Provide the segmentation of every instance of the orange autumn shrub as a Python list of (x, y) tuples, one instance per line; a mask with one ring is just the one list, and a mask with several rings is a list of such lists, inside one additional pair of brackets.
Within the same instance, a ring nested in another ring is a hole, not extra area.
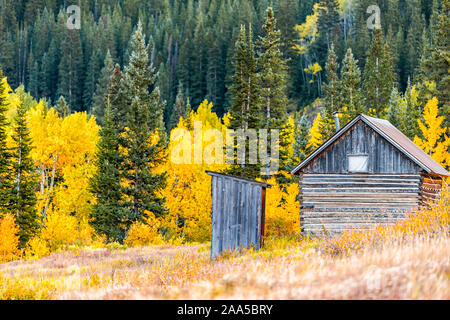
[(149, 212), (144, 222), (134, 222), (128, 231), (127, 236), (124, 242), (127, 246), (133, 247), (137, 246), (158, 245), (163, 244), (164, 240), (159, 230), (160, 226), (160, 222), (153, 213)]
[(14, 217), (10, 214), (5, 214), (0, 220), (0, 263), (8, 262), (16, 259), (20, 257), (21, 252), (18, 248), (19, 242), (19, 235), (18, 237), (19, 227), (16, 225)]
[(46, 241), (39, 237), (34, 237), (28, 241), (25, 251), (24, 257), (26, 260), (33, 259), (31, 260), (36, 260), (46, 256), (50, 254), (50, 250)]
[(416, 211), (406, 213), (404, 219), (398, 221), (392, 225), (376, 225), (373, 229), (362, 231), (350, 231), (344, 232), (340, 235), (330, 239), (325, 240), (325, 251), (332, 253), (347, 253), (367, 247), (381, 245), (391, 242), (396, 242), (419, 236), (426, 236), (431, 237), (436, 235), (447, 234), (449, 229), (450, 201), (450, 193), (448, 189), (445, 189), (438, 200), (434, 202), (430, 202), (427, 207), (423, 207)]
[(49, 248), (51, 252), (61, 249), (66, 248), (71, 245), (75, 245), (77, 241), (78, 235), (77, 221), (76, 217), (70, 215), (66, 215), (58, 210), (49, 209), (47, 216), (44, 220), (44, 226), (41, 237), (47, 242)]

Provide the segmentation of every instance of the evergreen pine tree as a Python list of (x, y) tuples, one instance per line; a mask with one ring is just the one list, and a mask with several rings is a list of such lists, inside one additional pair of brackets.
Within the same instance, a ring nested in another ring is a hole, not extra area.
[(347, 110), (344, 114), (344, 120), (341, 124), (342, 126), (345, 125), (346, 121), (351, 119), (357, 115), (363, 113), (363, 107), (361, 91), (361, 74), (360, 70), (358, 66), (358, 61), (354, 59), (351, 47), (347, 51), (347, 52), (343, 61), (341, 72), (341, 85), (340, 89), (341, 101), (342, 106)]
[(403, 130), (402, 132), (411, 139), (412, 139), (421, 132), (418, 124), (417, 119), (419, 119), (421, 115), (421, 108), (417, 100), (417, 92), (408, 80), (408, 86), (405, 93), (404, 97), (406, 105), (406, 116), (404, 121)]
[(92, 114), (92, 108), (95, 91), (98, 83), (101, 70), (102, 67), (101, 54), (99, 49), (96, 49), (92, 54), (89, 61), (87, 68), (84, 82), (83, 103), (84, 108)]
[(178, 92), (175, 103), (173, 112), (170, 120), (169, 129), (171, 130), (176, 127), (180, 119), (180, 117), (186, 118), (186, 104), (184, 98), (183, 91), (183, 87), (181, 83), (180, 83), (178, 87)]
[[(437, 8), (437, 3), (434, 3), (433, 8), (433, 14), (430, 21), (432, 32), (432, 46), (430, 46), (429, 51), (422, 59), (420, 65), (420, 81), (434, 81), (436, 84), (436, 90), (435, 94), (439, 102), (443, 105), (441, 113), (447, 116), (450, 112), (450, 93), (448, 88), (450, 87), (450, 78), (449, 74), (450, 66), (450, 60), (449, 56), (450, 48), (450, 39), (448, 35), (450, 28), (450, 0), (442, 0), (442, 7), (440, 13)], [(450, 120), (448, 116), (444, 119), (444, 126), (449, 126)]]
[(61, 46), (61, 52), (62, 54), (59, 67), (59, 74), (57, 94), (64, 97), (69, 105), (76, 111), (81, 111), (82, 105), (82, 80), (83, 60), (83, 55), (79, 30), (66, 29), (64, 37)]
[(328, 53), (328, 57), (327, 62), (325, 67), (327, 80), (328, 82), (323, 85), (323, 92), (324, 96), (323, 99), (324, 107), (323, 120), (324, 122), (322, 135), (326, 139), (332, 135), (335, 131), (334, 114), (340, 112), (341, 100), (340, 94), (341, 90), (341, 85), (338, 73), (339, 71), (339, 66), (336, 55), (334, 49), (333, 43)]
[(336, 27), (340, 29), (339, 23), (340, 19), (339, 12), (339, 4), (337, 0), (322, 0), (320, 3), (318, 20), (317, 21), (317, 28), (318, 36), (316, 41), (314, 44), (314, 48), (317, 55), (317, 61), (322, 67), (325, 63), (327, 58), (327, 53), (330, 49), (332, 44), (334, 35)]
[(60, 96), (55, 106), (55, 110), (61, 118), (64, 118), (71, 114), (70, 108), (67, 104), (65, 98), (62, 96)]
[(259, 56), (257, 60), (258, 72), (258, 84), (261, 102), (261, 109), (263, 116), (263, 127), (267, 129), (278, 129), (280, 134), (279, 139), (280, 152), (279, 167), (282, 171), (288, 162), (287, 145), (288, 145), (286, 131), (282, 129), (287, 120), (286, 108), (287, 102), (286, 89), (287, 67), (286, 61), (283, 57), (281, 50), (281, 45), (280, 32), (277, 28), (273, 10), (270, 6), (266, 11), (266, 19), (263, 27), (264, 35), (259, 37), (258, 46)]
[(9, 207), (11, 212), (15, 217), (20, 229), (18, 233), (21, 247), (24, 247), (28, 240), (34, 236), (38, 232), (39, 228), (38, 217), (36, 207), (37, 198), (35, 193), (38, 181), (38, 177), (30, 154), (32, 147), (30, 133), (26, 121), (26, 115), (27, 109), (24, 103), (20, 103), (18, 107), (12, 135), (13, 145), (13, 150), (11, 154), (12, 169), (11, 174), (13, 181), (13, 186), (11, 190), (10, 203)]
[(127, 114), (129, 110), (123, 88), (122, 87), (122, 82), (123, 76), (119, 65), (116, 64), (112, 75), (108, 85), (107, 92), (107, 97), (109, 97), (111, 105), (113, 118), (113, 122), (117, 125), (119, 136), (121, 136), (125, 129), (126, 125), (126, 120)]
[(127, 182), (123, 189), (127, 199), (125, 205), (129, 211), (129, 217), (126, 223), (130, 224), (134, 221), (142, 221), (150, 211), (157, 216), (165, 214), (164, 201), (158, 194), (165, 185), (166, 173), (156, 173), (154, 169), (165, 160), (165, 149), (166, 138), (163, 129), (163, 116), (164, 104), (160, 102), (159, 89), (153, 87), (157, 77), (153, 68), (149, 63), (148, 49), (146, 45), (141, 22), (139, 21), (137, 29), (133, 35), (130, 44), (130, 53), (129, 62), (122, 77), (123, 93), (129, 108), (126, 117), (127, 128), (123, 142), (126, 153), (124, 162), (123, 177)]
[(402, 103), (402, 99), (396, 87), (394, 87), (391, 93), (389, 101), (388, 114), (388, 119), (390, 123), (401, 130), (402, 121), (401, 116), (402, 118), (402, 112), (401, 107)]
[(102, 124), (103, 122), (105, 108), (108, 91), (108, 86), (110, 82), (114, 70), (114, 66), (112, 58), (109, 50), (108, 50), (104, 61), (104, 65), (100, 73), (100, 76), (97, 82), (95, 92), (93, 98), (92, 114), (95, 116), (99, 124)]
[(297, 116), (298, 119), (296, 121), (297, 125), (295, 128), (295, 142), (293, 150), (294, 151), (292, 165), (293, 163), (292, 169), (299, 163), (305, 159), (309, 155), (311, 151), (308, 145), (309, 135), (309, 130), (310, 130), (308, 122), (308, 118), (305, 114), (300, 117)]
[[(235, 51), (233, 64), (234, 70), (234, 74), (232, 78), (232, 85), (228, 88), (232, 97), (232, 103), (229, 109), (230, 119), (229, 129), (240, 130), (241, 136), (235, 138), (245, 141), (245, 148), (244, 153), (238, 156), (236, 153), (234, 164), (230, 168), (228, 172), (235, 175), (251, 178), (257, 178), (260, 174), (260, 164), (256, 163), (250, 163), (249, 153), (250, 151), (248, 142), (245, 134), (248, 129), (253, 129), (256, 131), (262, 123), (260, 105), (258, 99), (258, 91), (256, 81), (256, 61), (254, 53), (252, 28), (249, 27), (248, 37), (246, 29), (242, 24), (235, 46)], [(245, 160), (239, 164), (237, 159)]]
[(383, 44), (383, 37), (380, 29), (376, 29), (373, 36), (371, 47), (367, 54), (366, 63), (364, 71), (364, 86), (366, 112), (367, 112), (378, 117), (383, 117), (387, 106), (390, 94), (394, 84), (395, 77), (392, 66), (392, 58), (388, 46)]
[(406, 40), (406, 49), (408, 53), (407, 57), (406, 66), (406, 74), (408, 78), (414, 79), (415, 72), (418, 67), (420, 59), (422, 55), (423, 51), (423, 44), (422, 37), (424, 29), (424, 23), (423, 18), (421, 15), (421, 10), (419, 0), (409, 0), (408, 4), (412, 11), (410, 19), (410, 24)]
[(97, 150), (96, 159), (96, 167), (97, 169), (90, 182), (90, 190), (95, 196), (97, 200), (92, 209), (90, 223), (97, 233), (107, 236), (107, 242), (114, 241), (123, 242), (129, 225), (127, 221), (128, 216), (126, 212), (123, 208), (123, 198), (120, 185), (121, 177), (120, 168), (123, 160), (119, 148), (119, 142), (118, 133), (114, 121), (115, 115), (108, 98), (107, 98), (104, 122), (100, 130), (100, 139)]

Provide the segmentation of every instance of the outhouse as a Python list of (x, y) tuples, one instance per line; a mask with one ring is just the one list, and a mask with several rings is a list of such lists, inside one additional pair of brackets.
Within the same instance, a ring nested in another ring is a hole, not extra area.
[(266, 188), (270, 187), (271, 184), (211, 171), (206, 171), (211, 177), (212, 213), (211, 244), (211, 259), (223, 252), (229, 250), (234, 250), (240, 248), (247, 248), (251, 246), (258, 250), (263, 245), (264, 232)]

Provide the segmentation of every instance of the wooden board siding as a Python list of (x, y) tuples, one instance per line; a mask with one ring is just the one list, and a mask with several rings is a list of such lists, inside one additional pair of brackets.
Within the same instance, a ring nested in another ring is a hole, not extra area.
[(421, 182), (422, 178), (420, 174), (300, 174), (300, 216), (301, 232), (321, 233), (324, 228), (329, 232), (340, 232), (350, 229), (361, 229), (373, 226), (375, 223), (390, 224), (404, 217), (404, 211), (409, 211), (419, 206), (421, 199)]
[(264, 201), (265, 187), (260, 184), (228, 176), (213, 174), (212, 179), (211, 191), (212, 197), (211, 260), (224, 251), (253, 246), (257, 250), (260, 248), (263, 235), (263, 229), (262, 212)]
[(362, 121), (360, 120), (342, 136), (324, 150), (301, 171), (305, 173), (348, 173), (348, 162), (347, 155), (352, 154), (367, 154), (369, 158), (369, 162), (368, 173), (411, 174), (417, 174), (423, 170), (419, 166), (404, 155), (376, 132)]

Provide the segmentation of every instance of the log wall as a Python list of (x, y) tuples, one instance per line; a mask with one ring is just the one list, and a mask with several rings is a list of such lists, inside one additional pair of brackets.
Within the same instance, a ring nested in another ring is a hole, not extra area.
[(328, 232), (339, 233), (345, 230), (370, 228), (375, 224), (391, 224), (404, 217), (404, 212), (419, 207), (423, 192), (421, 186), (422, 176), (418, 174), (306, 174), (300, 174), (300, 220), (302, 232), (322, 233), (324, 229)]

